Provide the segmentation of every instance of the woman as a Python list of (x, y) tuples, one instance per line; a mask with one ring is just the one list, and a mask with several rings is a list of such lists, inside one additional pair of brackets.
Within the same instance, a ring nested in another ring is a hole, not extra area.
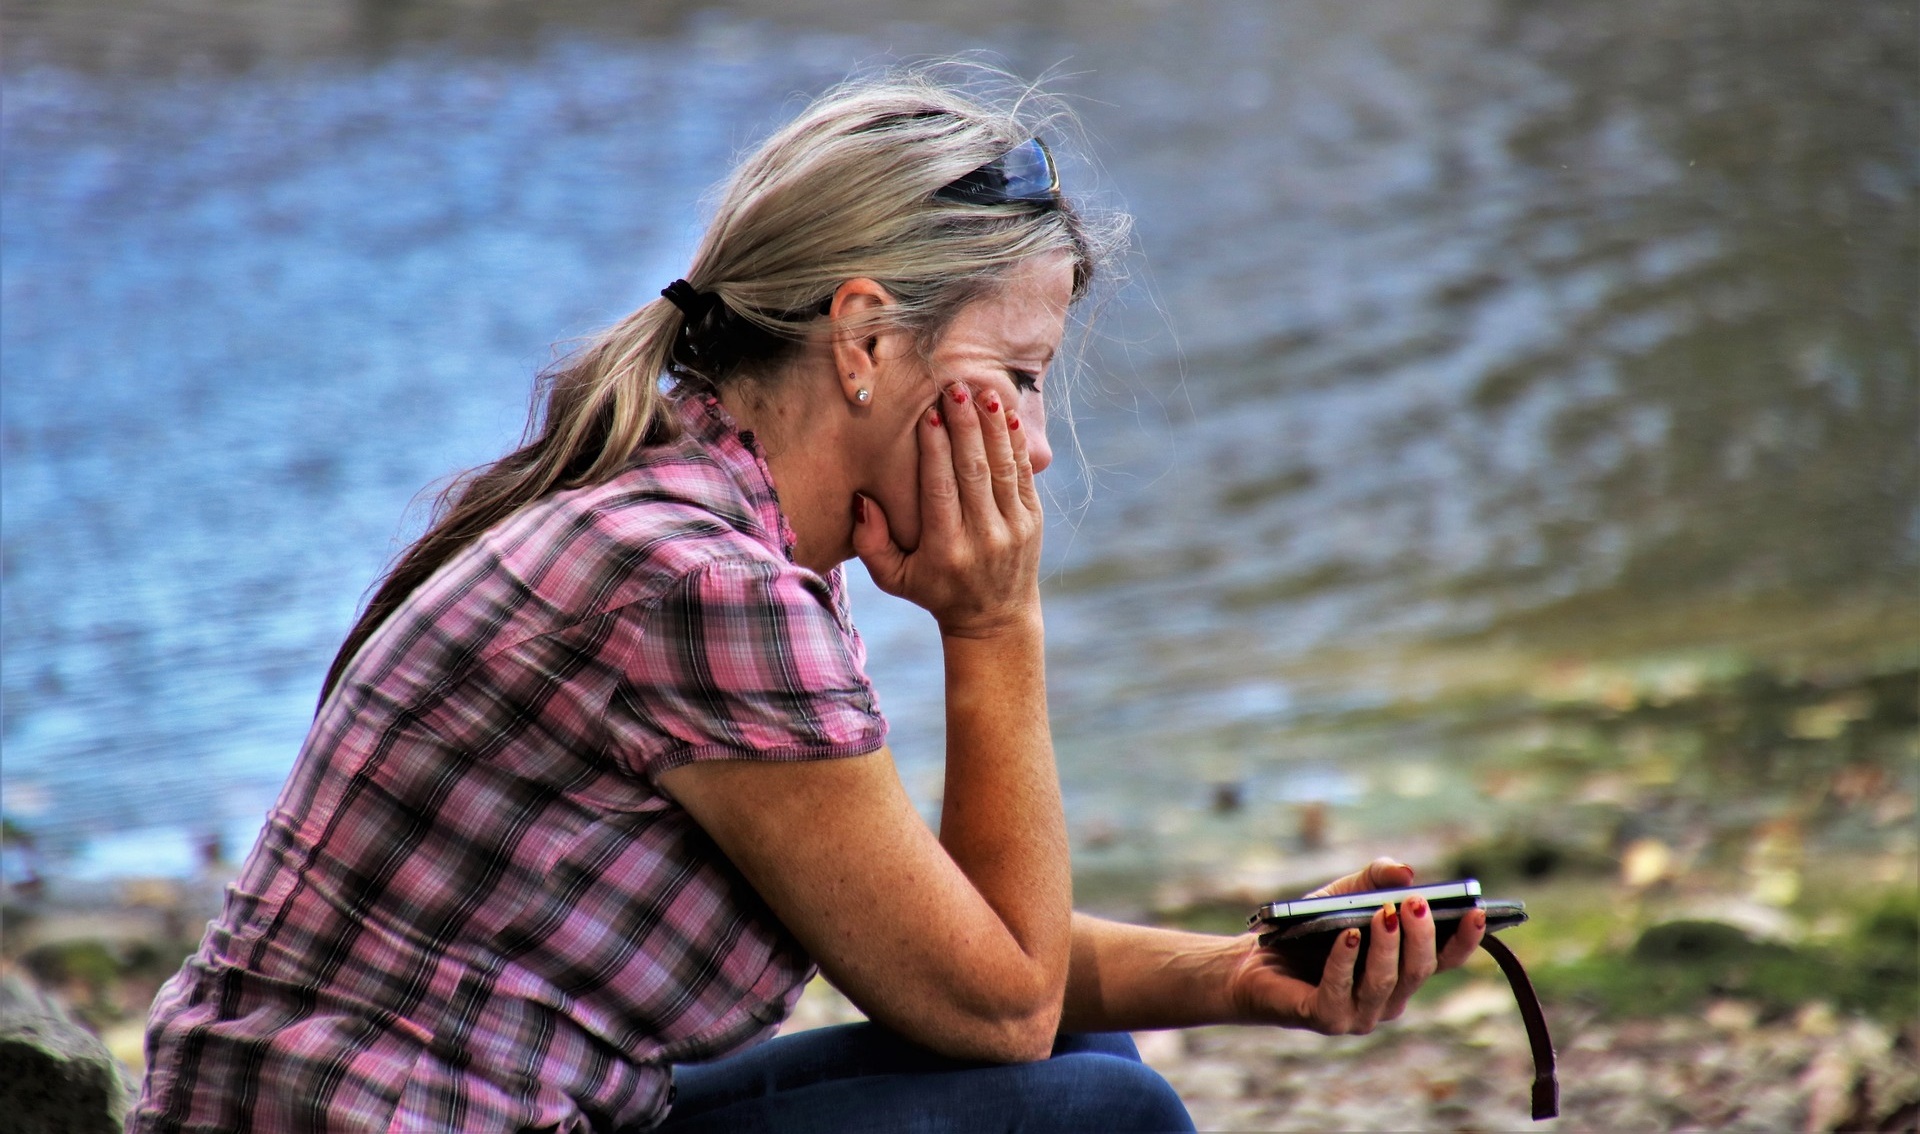
[[(154, 1004), (137, 1130), (904, 1129), (1190, 1129), (1177, 1097), (1135, 1054), (1123, 1031), (1235, 1020), (1359, 1032), (1395, 1015), (1429, 973), (1462, 961), (1480, 937), (1472, 924), (1438, 956), (1424, 907), (1377, 914), (1371, 949), (1339, 948), (1318, 987), (1287, 978), (1246, 939), (1125, 927), (1071, 914), (1067, 845), (1046, 714), (1037, 566), (1043, 518), (1032, 478), (1050, 463), (1043, 392), (1069, 316), (1121, 234), (1070, 206), (1032, 118), (916, 73), (845, 86), (811, 105), (735, 170), (687, 277), (601, 336), (555, 376), (530, 443), (451, 490), (446, 514), (401, 558), (340, 650), (305, 748), (218, 921)], [(840, 564), (857, 555), (880, 587), (928, 609), (940, 627), (946, 671), (948, 755), (940, 832), (929, 831), (900, 787), (847, 607)], [(816, 964), (876, 1023), (786, 1037), (722, 1060), (776, 1027)], [(1412, 871), (1383, 860), (1336, 887), (1403, 885)]]

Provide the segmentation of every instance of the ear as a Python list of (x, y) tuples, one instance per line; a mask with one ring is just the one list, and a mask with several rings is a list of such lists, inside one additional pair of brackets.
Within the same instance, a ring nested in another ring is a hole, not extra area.
[(829, 313), (834, 330), (830, 346), (839, 385), (848, 405), (858, 409), (870, 408), (880, 396), (883, 374), (900, 355), (908, 335), (885, 320), (886, 309), (896, 302), (878, 282), (861, 276), (844, 282), (832, 297)]

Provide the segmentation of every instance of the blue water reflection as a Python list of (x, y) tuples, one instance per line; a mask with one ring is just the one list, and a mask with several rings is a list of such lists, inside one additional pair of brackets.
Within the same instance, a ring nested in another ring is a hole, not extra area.
[[(1361, 773), (1287, 753), (1268, 733), (1301, 713), (1384, 703), (1394, 692), (1351, 665), (1337, 682), (1301, 662), (1326, 650), (1501, 628), (1518, 613), (1604, 610), (1645, 624), (1751, 592), (1836, 604), (1910, 582), (1920, 549), (1913, 420), (1915, 105), (1911, 67), (1880, 49), (1912, 22), (1888, 5), (1850, 21), (1787, 4), (1747, 22), (1704, 6), (1672, 28), (1642, 28), (1635, 13), (1502, 4), (1113, 6), (1089, 1), (982, 18), (980, 28), (702, 13), (646, 34), (602, 35), (557, 21), (494, 51), (428, 37), (259, 50), (250, 66), (120, 68), (75, 61), (19, 24), (0, 95), (5, 161), (1, 224), (5, 806), (69, 872), (179, 871), (207, 833), (243, 845), (299, 746), (323, 669), (366, 587), (423, 514), (422, 486), (501, 452), (519, 434), (529, 382), (558, 341), (621, 315), (681, 272), (699, 224), (699, 196), (793, 98), (889, 54), (991, 47), (1031, 74), (1066, 59), (1107, 175), (1139, 217), (1145, 268), (1107, 315), (1079, 401), (1084, 469), (1060, 466), (1049, 549), (1050, 689), (1070, 807), (1150, 838), (1166, 807), (1204, 807), (1208, 782), (1245, 782), (1249, 801), (1351, 800)], [(873, 591), (856, 568), (856, 600), (909, 788), (931, 811), (939, 793), (938, 649), (921, 617)], [(210, 19), (207, 41), (242, 33)]]

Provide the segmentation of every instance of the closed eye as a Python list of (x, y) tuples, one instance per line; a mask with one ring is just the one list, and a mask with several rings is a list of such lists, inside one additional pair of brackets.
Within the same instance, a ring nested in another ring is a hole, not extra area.
[(1017, 389), (1023, 392), (1032, 392), (1038, 390), (1039, 380), (1039, 375), (1034, 372), (1017, 369), (1010, 369), (1009, 372)]

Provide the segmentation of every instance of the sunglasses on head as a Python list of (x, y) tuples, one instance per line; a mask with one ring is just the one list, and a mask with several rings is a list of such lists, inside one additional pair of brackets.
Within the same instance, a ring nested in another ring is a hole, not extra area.
[(1040, 139), (1036, 137), (1021, 143), (997, 158), (936, 191), (934, 197), (941, 200), (967, 204), (986, 205), (1021, 203), (1057, 204), (1059, 185), (1057, 170), (1050, 151)]

